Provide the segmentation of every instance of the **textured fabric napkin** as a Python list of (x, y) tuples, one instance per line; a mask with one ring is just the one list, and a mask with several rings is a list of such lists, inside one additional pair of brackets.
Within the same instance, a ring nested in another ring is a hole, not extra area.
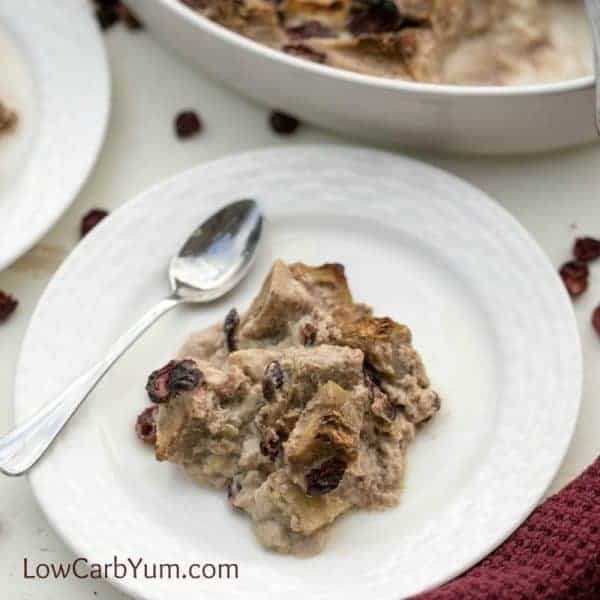
[(478, 565), (461, 577), (433, 591), (418, 596), (418, 600), (600, 600), (600, 457), (585, 472), (564, 489), (537, 508), (523, 525), (501, 546)]

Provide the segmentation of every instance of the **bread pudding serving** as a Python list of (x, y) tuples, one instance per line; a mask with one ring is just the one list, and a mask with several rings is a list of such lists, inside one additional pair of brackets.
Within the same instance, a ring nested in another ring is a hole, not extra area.
[(266, 547), (285, 553), (310, 554), (322, 550), (330, 526), (336, 518), (352, 508), (379, 509), (396, 505), (400, 499), (407, 447), (421, 426), (440, 410), (440, 397), (431, 387), (420, 356), (411, 345), (411, 330), (389, 318), (375, 317), (368, 306), (354, 302), (341, 264), (327, 264), (317, 267), (276, 261), (260, 292), (247, 311), (240, 316), (233, 308), (223, 322), (191, 336), (176, 359), (151, 374), (146, 387), (153, 405), (138, 417), (137, 434), (154, 446), (158, 460), (180, 464), (195, 481), (226, 490), (231, 505), (248, 513), (255, 523), (257, 536)]
[(181, 0), (187, 5), (214, 21), (245, 36), (294, 56), (340, 68), (372, 75), (432, 83), (499, 85), (543, 82), (575, 78), (592, 73), (591, 43), (582, 0)]

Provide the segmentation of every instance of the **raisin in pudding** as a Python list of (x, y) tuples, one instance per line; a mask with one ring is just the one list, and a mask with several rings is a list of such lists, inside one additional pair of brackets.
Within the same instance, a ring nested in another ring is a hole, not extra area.
[(294, 56), (340, 68), (378, 76), (434, 83), (501, 85), (543, 82), (575, 78), (592, 72), (591, 43), (582, 0), (181, 0), (187, 5), (226, 27), (250, 38)]
[(0, 101), (0, 136), (4, 133), (8, 133), (14, 130), (16, 126), (18, 119), (17, 114)]
[(150, 375), (146, 391), (159, 410), (144, 410), (137, 423), (138, 435), (154, 447), (158, 460), (180, 464), (195, 481), (226, 490), (231, 505), (248, 513), (255, 523), (257, 536), (266, 547), (285, 553), (308, 554), (321, 550), (334, 519), (351, 509), (379, 509), (397, 505), (401, 492), (407, 447), (422, 426), (440, 410), (440, 397), (431, 387), (421, 359), (411, 344), (411, 330), (389, 318), (375, 317), (368, 306), (354, 302), (341, 264), (328, 264), (316, 267), (277, 261), (249, 309), (241, 316), (233, 308), (224, 322), (189, 337), (178, 358)]

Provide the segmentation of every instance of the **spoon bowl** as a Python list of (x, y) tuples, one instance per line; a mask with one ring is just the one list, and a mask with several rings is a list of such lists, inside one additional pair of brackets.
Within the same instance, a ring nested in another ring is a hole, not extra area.
[(247, 273), (254, 259), (256, 247), (261, 236), (263, 217), (255, 200), (245, 199), (228, 205), (216, 213), (196, 229), (170, 263), (169, 278), (174, 296), (186, 302), (206, 302), (220, 297), (232, 289)]

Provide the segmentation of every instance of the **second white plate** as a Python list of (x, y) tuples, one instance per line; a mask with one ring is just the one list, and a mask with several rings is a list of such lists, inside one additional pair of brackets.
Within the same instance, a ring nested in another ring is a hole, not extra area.
[[(238, 563), (238, 580), (147, 579), (130, 575), (113, 581), (129, 593), (148, 599), (249, 598), (398, 600), (444, 582), (477, 562), (512, 532), (539, 501), (558, 468), (570, 441), (578, 411), (581, 383), (580, 347), (570, 302), (551, 264), (519, 224), (483, 193), (445, 173), (409, 159), (373, 151), (324, 146), (259, 151), (213, 162), (185, 173), (153, 189), (122, 207), (83, 240), (57, 273), (40, 302), (24, 342), (16, 385), (16, 410), (19, 420), (48, 400), (104, 352), (113, 339), (168, 290), (165, 266), (192, 229), (222, 204), (244, 196), (259, 199), (269, 220), (257, 264), (247, 281), (219, 304), (171, 313), (137, 344), (99, 387), (31, 475), (32, 488), (51, 522), (79, 555), (102, 563), (130, 557), (149, 563), (177, 563), (183, 575), (191, 563)], [(132, 433), (136, 415), (147, 403), (144, 386), (148, 372), (172, 357), (188, 332), (223, 318), (229, 307), (246, 307), (275, 257), (312, 263), (335, 261), (345, 264), (355, 297), (410, 326), (434, 384), (444, 397), (443, 410), (409, 450), (405, 495), (399, 507), (384, 512), (350, 514), (335, 525), (328, 548), (319, 556), (304, 560), (274, 554), (261, 549), (251, 532), (249, 520), (229, 509), (224, 494), (193, 485), (174, 465), (158, 464)]]
[(0, 1), (0, 98), (19, 113), (20, 121), (15, 133), (0, 136), (0, 269), (5, 267), (25, 252), (46, 233), (73, 201), (88, 175), (100, 150), (109, 114), (110, 81), (103, 43), (89, 4), (80, 0), (62, 0), (58, 2), (42, 2), (38, 0)]

